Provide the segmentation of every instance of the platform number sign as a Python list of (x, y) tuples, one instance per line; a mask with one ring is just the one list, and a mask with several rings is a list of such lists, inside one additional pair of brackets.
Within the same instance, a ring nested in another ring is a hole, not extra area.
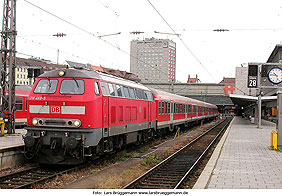
[(257, 88), (258, 84), (257, 86), (258, 70), (258, 65), (249, 65), (248, 68), (248, 88)]

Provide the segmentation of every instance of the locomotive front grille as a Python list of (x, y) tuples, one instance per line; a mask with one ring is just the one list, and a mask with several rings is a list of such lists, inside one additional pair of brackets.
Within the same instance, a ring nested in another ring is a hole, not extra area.
[(61, 120), (46, 120), (45, 123), (45, 125), (57, 125), (62, 126), (66, 125), (66, 122)]

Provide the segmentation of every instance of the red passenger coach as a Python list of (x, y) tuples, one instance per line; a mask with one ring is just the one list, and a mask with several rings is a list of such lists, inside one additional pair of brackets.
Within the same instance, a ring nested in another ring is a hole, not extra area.
[(214, 105), (189, 98), (170, 93), (154, 89), (151, 89), (153, 93), (156, 104), (157, 118), (156, 116), (157, 122), (157, 128), (167, 128), (172, 131), (175, 126), (182, 124), (186, 126), (191, 122), (194, 122), (206, 119), (209, 119), (217, 116), (217, 107)]
[[(27, 86), (15, 86), (15, 108), (16, 106), (15, 115), (15, 126), (18, 127), (22, 127), (26, 125), (27, 123), (27, 99), (31, 90), (31, 87)], [(5, 112), (6, 114), (9, 112)]]

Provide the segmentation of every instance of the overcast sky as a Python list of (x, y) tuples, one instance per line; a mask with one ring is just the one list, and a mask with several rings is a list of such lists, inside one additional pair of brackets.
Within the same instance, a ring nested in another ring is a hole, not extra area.
[[(193, 78), (197, 74), (202, 82), (220, 82), (223, 77), (235, 77), (235, 67), (248, 62), (266, 62), (275, 45), (281, 43), (282, 37), (282, 0), (172, 0), (150, 0), (151, 5), (148, 0), (50, 0), (27, 0), (32, 3), (66, 21), (63, 21), (37, 8), (24, 0), (17, 0), (17, 30), (18, 34), (16, 48), (18, 52), (18, 56), (28, 58), (32, 56), (50, 60), (56, 63), (57, 59), (57, 52), (59, 48), (59, 63), (69, 60), (82, 63), (89, 63), (122, 70), (130, 71), (130, 41), (137, 38), (141, 39), (149, 37), (162, 38), (168, 38), (176, 42), (176, 80), (186, 83), (189, 73)], [(153, 31), (173, 33), (168, 24), (179, 34), (183, 42), (176, 35), (157, 34)], [(121, 31), (120, 35), (110, 36), (99, 39), (99, 35), (113, 34)], [(129, 33), (133, 31), (141, 31), (145, 33), (138, 36)], [(213, 29), (229, 29), (229, 32), (214, 32)], [(53, 37), (57, 33), (66, 33), (66, 37)], [(166, 21), (161, 18), (151, 4), (156, 8)]]

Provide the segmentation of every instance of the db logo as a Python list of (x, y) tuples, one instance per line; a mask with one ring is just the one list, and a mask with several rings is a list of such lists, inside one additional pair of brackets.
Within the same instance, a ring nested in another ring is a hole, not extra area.
[(60, 106), (51, 106), (51, 113), (60, 113), (60, 108), (61, 110)]

